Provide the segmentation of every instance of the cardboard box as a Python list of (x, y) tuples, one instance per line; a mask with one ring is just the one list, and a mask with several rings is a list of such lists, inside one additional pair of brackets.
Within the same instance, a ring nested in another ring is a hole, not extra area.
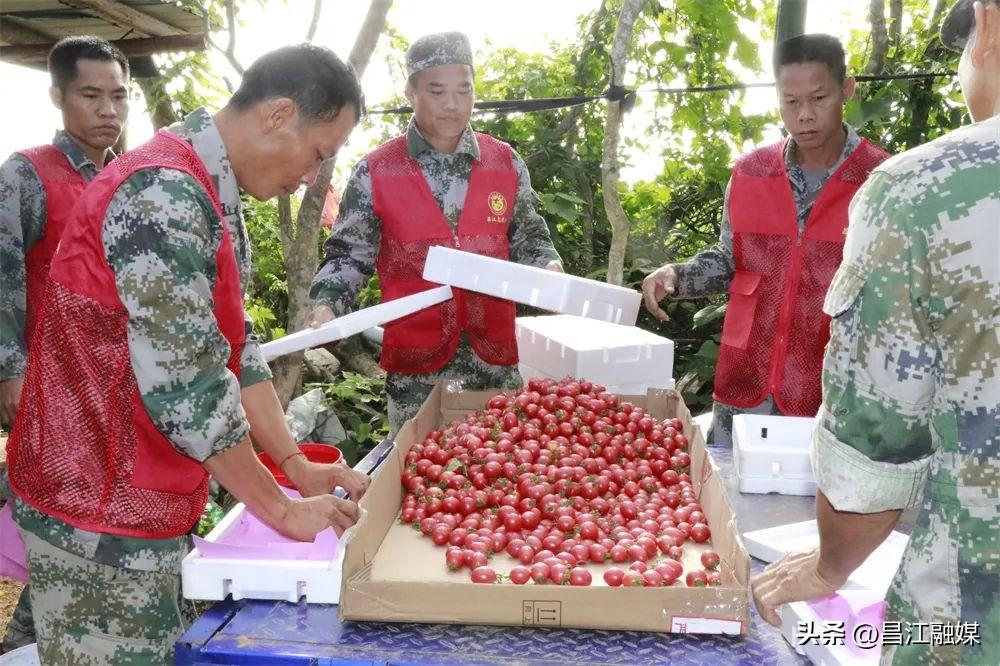
[[(691, 441), (692, 479), (712, 532), (711, 547), (721, 555), (724, 585), (712, 588), (687, 588), (682, 581), (663, 588), (609, 588), (601, 576), (608, 565), (588, 565), (595, 583), (588, 587), (545, 585), (476, 585), (470, 581), (468, 570), (450, 573), (444, 565), (444, 550), (412, 528), (396, 521), (404, 494), (400, 481), (406, 452), (435, 428), (483, 407), (491, 392), (459, 392), (440, 385), (431, 394), (415, 418), (402, 426), (395, 450), (377, 472), (361, 503), (362, 514), (346, 546), (340, 609), (341, 619), (353, 620), (570, 627), (667, 632), (740, 634), (748, 632), (750, 612), (748, 596), (749, 556), (737, 532), (732, 511), (719, 470), (708, 453), (703, 437), (676, 391), (651, 391), (645, 396), (625, 397), (658, 418), (680, 417)], [(700, 552), (705, 546), (685, 544), (684, 570), (700, 569)], [(507, 573), (517, 562), (500, 552), (490, 564), (500, 573)]]

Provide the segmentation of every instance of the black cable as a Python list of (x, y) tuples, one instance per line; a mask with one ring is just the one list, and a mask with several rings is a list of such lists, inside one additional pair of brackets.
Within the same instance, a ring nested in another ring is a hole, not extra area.
[[(632, 106), (636, 95), (645, 93), (668, 94), (691, 94), (726, 91), (732, 91), (775, 86), (775, 82), (761, 82), (759, 83), (739, 83), (704, 86), (692, 86), (669, 88), (641, 88), (633, 90), (620, 86), (612, 86), (602, 95), (579, 96), (489, 101), (476, 102), (473, 109), (477, 112), (507, 113), (516, 112), (536, 112), (580, 106), (597, 100), (622, 101), (626, 111)], [(884, 81), (929, 79), (955, 76), (954, 71), (901, 74), (864, 75), (855, 76), (855, 80), (862, 83)], [(367, 114), (382, 115), (412, 113), (412, 108), (407, 106), (393, 108), (368, 110)]]

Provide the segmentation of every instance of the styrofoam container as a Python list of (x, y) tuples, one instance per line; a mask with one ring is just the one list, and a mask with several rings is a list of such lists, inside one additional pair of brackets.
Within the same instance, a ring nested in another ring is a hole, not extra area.
[(739, 480), (740, 492), (754, 494), (778, 493), (788, 495), (815, 495), (817, 488), (810, 461), (810, 448), (814, 418), (743, 414), (733, 416), (733, 439), (734, 463)]
[(636, 327), (567, 315), (517, 318), (516, 333), (520, 361), (526, 366), (554, 378), (572, 377), (583, 378), (610, 386), (645, 386), (657, 388), (672, 388), (674, 345), (672, 341)]
[[(309, 603), (339, 604), (344, 550), (343, 538), (332, 560), (215, 558), (204, 557), (195, 547), (183, 560), (181, 570), (183, 595), (188, 599), (207, 600), (222, 600), (231, 594), (234, 600), (247, 599), (280, 600), (297, 603), (304, 595)], [(243, 503), (235, 506), (205, 538), (209, 541), (219, 540), (230, 529), (237, 525), (246, 509)]]
[[(605, 385), (607, 392), (618, 395), (645, 395), (648, 389), (675, 389), (675, 384), (673, 379), (668, 379), (663, 381), (652, 384), (641, 383), (625, 384), (605, 384), (599, 380), (590, 380)], [(568, 375), (556, 376), (545, 373), (522, 363), (518, 366), (521, 377), (525, 383), (534, 378), (542, 378), (563, 379)]]
[(641, 297), (637, 291), (606, 283), (462, 251), (442, 246), (430, 247), (424, 268), (423, 278), (428, 281), (474, 291), (555, 312), (574, 315), (632, 326), (637, 319)]
[[(823, 644), (824, 640), (814, 640), (805, 642), (799, 637), (800, 621), (818, 632), (822, 632), (825, 620), (806, 602), (795, 602), (781, 607), (778, 612), (782, 619), (780, 630), (783, 636), (797, 653), (806, 657), (814, 666), (873, 666), (880, 663), (881, 651), (881, 636), (877, 645), (865, 648), (857, 648), (853, 650), (846, 644)], [(853, 601), (853, 605), (861, 605), (869, 603), (877, 603), (885, 596), (868, 590), (860, 590), (852, 592), (843, 592), (842, 596)], [(844, 643), (853, 642), (853, 631), (848, 628), (849, 624), (845, 622)], [(878, 624), (879, 631), (882, 625)]]
[(278, 357), (343, 339), (362, 332), (372, 327), (377, 327), (453, 298), (451, 289), (448, 285), (424, 291), (370, 307), (333, 319), (316, 328), (310, 328), (299, 331), (262, 345), (261, 349), (266, 360), (271, 360)]
[[(766, 562), (772, 562), (791, 552), (799, 552), (818, 547), (819, 543), (817, 520), (808, 520), (744, 533), (743, 537), (750, 555)], [(863, 563), (852, 573), (843, 589), (848, 590), (866, 589), (874, 591), (884, 596), (898, 568), (908, 543), (909, 536), (894, 530)]]

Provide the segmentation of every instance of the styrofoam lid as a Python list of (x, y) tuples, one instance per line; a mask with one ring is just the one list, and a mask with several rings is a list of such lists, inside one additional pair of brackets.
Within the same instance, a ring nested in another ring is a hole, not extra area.
[(641, 345), (673, 345), (672, 341), (635, 326), (627, 326), (601, 320), (580, 317), (572, 315), (549, 315), (551, 316), (523, 317), (517, 319), (519, 336), (522, 330), (531, 331), (576, 350), (593, 349), (602, 349), (612, 346)]

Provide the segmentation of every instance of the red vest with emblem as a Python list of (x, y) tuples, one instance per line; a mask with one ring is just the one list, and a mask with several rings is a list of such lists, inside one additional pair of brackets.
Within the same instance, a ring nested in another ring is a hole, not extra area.
[[(409, 155), (405, 134), (384, 144), (369, 155), (374, 213), (382, 220), (382, 237), (377, 266), (383, 301), (389, 301), (439, 286), (421, 279), (429, 247), (442, 245), (505, 260), (509, 258), (507, 234), (518, 185), (512, 150), (508, 145), (488, 135), (477, 133), (481, 157), (473, 163), (466, 197), (455, 233), (437, 204), (418, 163)], [(509, 301), (455, 288), (454, 299), (395, 321), (385, 327), (380, 364), (387, 371), (411, 374), (423, 374), (438, 370), (451, 360), (459, 343), (461, 331), (466, 333), (476, 354), (492, 365), (512, 365), (518, 361), (515, 333), (515, 304)]]
[(782, 414), (792, 416), (814, 416), (821, 402), (821, 373), (824, 350), (829, 338), (830, 318), (822, 312), (822, 304), (833, 276), (841, 262), (850, 202), (873, 169), (890, 156), (864, 139), (826, 183), (814, 204), (801, 237), (798, 229), (796, 208), (785, 165), (785, 142), (759, 149), (739, 159), (734, 168), (729, 201), (735, 267), (716, 369), (714, 397), (717, 401), (739, 407), (755, 407), (771, 394)]
[(71, 165), (63, 152), (52, 144), (19, 151), (33, 166), (44, 188), (46, 205), (46, 218), (44, 234), (25, 255), (26, 281), (26, 320), (24, 336), (26, 344), (30, 346), (50, 265), (72, 211), (88, 184), (84, 176)]
[(66, 232), (50, 270), (43, 307), (29, 354), (22, 404), (8, 446), (9, 484), (20, 497), (43, 512), (82, 529), (138, 538), (169, 538), (187, 533), (204, 510), (209, 478), (201, 463), (178, 452), (157, 429), (143, 405), (131, 364), (127, 336), (128, 313), (118, 295), (114, 275), (105, 258), (102, 231), (105, 212), (114, 193), (126, 179), (141, 169), (169, 168), (190, 174), (211, 197), (224, 228), (217, 252), (213, 310), (219, 328), (232, 347), (228, 369), (239, 378), (241, 351), (245, 337), (240, 283), (235, 254), (212, 179), (190, 144), (163, 130), (148, 143), (115, 159), (92, 183)]

